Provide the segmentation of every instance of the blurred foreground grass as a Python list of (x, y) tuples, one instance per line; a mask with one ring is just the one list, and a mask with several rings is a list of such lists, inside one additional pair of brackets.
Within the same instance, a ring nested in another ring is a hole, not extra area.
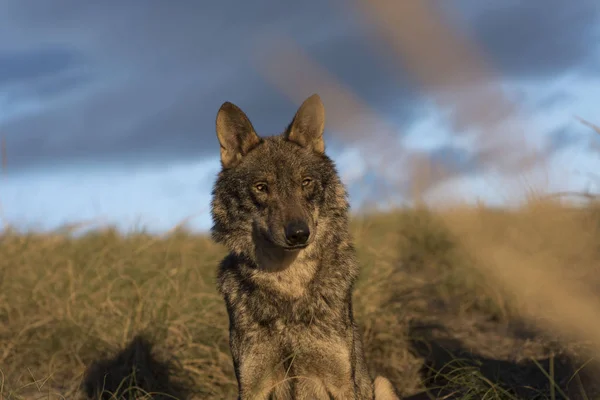
[[(405, 396), (427, 389), (432, 397), (470, 399), (598, 398), (597, 369), (589, 348), (566, 328), (560, 332), (552, 330), (538, 299), (513, 295), (507, 287), (490, 279), (490, 271), (501, 269), (519, 285), (519, 260), (526, 260), (527, 266), (542, 272), (549, 267), (559, 270), (565, 282), (578, 282), (593, 294), (600, 281), (597, 271), (600, 252), (600, 207), (575, 208), (540, 200), (515, 211), (471, 207), (435, 212), (422, 208), (355, 216), (352, 229), (363, 272), (354, 293), (357, 317), (363, 329), (367, 356), (373, 373), (388, 376)], [(215, 289), (214, 274), (225, 249), (212, 243), (208, 237), (177, 230), (164, 237), (138, 233), (122, 236), (115, 229), (89, 233), (76, 238), (63, 234), (18, 234), (6, 231), (0, 238), (0, 398), (77, 398), (83, 371), (92, 361), (125, 345), (136, 333), (145, 332), (155, 341), (157, 354), (179, 360), (179, 374), (192, 382), (197, 398), (233, 399), (236, 395), (236, 383), (228, 348), (228, 321), (223, 303)], [(548, 292), (551, 302), (553, 288), (541, 280), (531, 296)]]

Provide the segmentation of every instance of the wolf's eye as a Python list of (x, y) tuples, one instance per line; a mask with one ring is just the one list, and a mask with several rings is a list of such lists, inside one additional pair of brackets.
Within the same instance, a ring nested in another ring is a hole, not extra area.
[(313, 183), (312, 179), (307, 177), (303, 179), (302, 184), (303, 187), (307, 187)]
[(266, 192), (267, 190), (267, 185), (264, 183), (259, 183), (255, 184), (255, 189), (259, 192)]

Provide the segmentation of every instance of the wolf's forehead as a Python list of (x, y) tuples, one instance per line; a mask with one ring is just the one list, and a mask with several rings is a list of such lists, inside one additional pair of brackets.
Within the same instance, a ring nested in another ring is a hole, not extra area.
[(260, 146), (256, 150), (252, 162), (257, 169), (266, 172), (274, 172), (289, 169), (296, 170), (311, 166), (312, 160), (310, 156), (296, 145), (283, 141), (278, 138), (269, 138)]

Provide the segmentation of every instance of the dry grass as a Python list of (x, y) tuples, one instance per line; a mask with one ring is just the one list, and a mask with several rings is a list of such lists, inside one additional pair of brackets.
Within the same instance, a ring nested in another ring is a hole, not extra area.
[[(582, 320), (591, 314), (569, 307), (580, 304), (568, 299), (554, 286), (557, 275), (563, 287), (576, 287), (588, 306), (597, 302), (593, 292), (598, 283), (600, 208), (576, 209), (549, 202), (536, 202), (518, 211), (467, 208), (438, 212), (416, 209), (355, 217), (353, 231), (363, 271), (355, 293), (356, 314), (364, 330), (366, 350), (373, 372), (388, 376), (405, 396), (427, 389), (434, 398), (448, 395), (463, 399), (597, 398), (599, 391), (593, 384), (596, 368), (590, 360), (596, 347), (583, 342), (599, 322)], [(98, 358), (115, 353), (141, 331), (151, 338), (158, 356), (175, 360), (175, 376), (193, 388), (195, 398), (233, 399), (236, 395), (236, 384), (228, 348), (227, 316), (214, 284), (216, 265), (225, 252), (207, 238), (178, 230), (163, 238), (140, 233), (123, 236), (112, 229), (75, 238), (60, 234), (20, 234), (5, 232), (0, 241), (0, 398), (77, 398), (85, 368)], [(535, 286), (523, 274), (528, 270), (537, 271)]]

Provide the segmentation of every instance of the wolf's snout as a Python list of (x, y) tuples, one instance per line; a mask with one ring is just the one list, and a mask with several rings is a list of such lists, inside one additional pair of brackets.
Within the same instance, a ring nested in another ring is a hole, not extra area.
[(305, 222), (299, 221), (294, 221), (285, 226), (285, 235), (287, 244), (291, 246), (298, 246), (306, 244), (310, 235), (310, 230), (308, 226)]

